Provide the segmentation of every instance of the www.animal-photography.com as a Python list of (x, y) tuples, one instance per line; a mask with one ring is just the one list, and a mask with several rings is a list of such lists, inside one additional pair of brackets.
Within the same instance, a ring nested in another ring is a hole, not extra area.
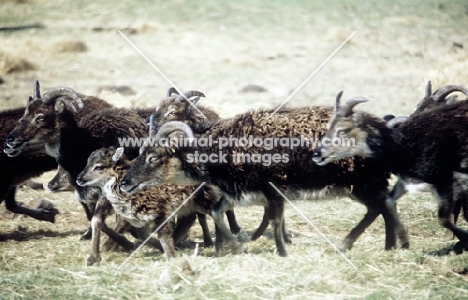
[(461, 0), (370, 1), (264, 0), (222, 1), (211, 0), (127, 1), (4, 0), (0, 4), (0, 141), (3, 146), (0, 153), (0, 299), (241, 299), (468, 299), (468, 192), (468, 104), (468, 4)]

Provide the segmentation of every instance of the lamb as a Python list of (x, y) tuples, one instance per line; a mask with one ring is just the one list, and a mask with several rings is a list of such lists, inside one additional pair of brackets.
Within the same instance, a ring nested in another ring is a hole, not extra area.
[[(236, 143), (220, 146), (220, 139), (249, 137), (266, 139), (311, 137), (319, 138), (325, 133), (325, 126), (333, 111), (331, 107), (310, 107), (283, 109), (275, 114), (270, 110), (258, 110), (240, 114), (232, 118), (219, 120), (208, 126), (203, 134), (197, 135), (198, 140), (210, 138), (216, 142), (206, 148), (196, 143), (185, 143), (178, 139), (176, 145), (166, 143), (168, 137), (182, 135), (184, 142), (193, 137), (193, 133), (189, 126), (181, 122), (174, 121), (166, 123), (161, 127), (156, 135), (152, 135), (153, 147), (143, 146), (128, 172), (121, 181), (120, 188), (128, 194), (133, 194), (148, 187), (156, 185), (206, 182), (218, 186), (222, 192), (242, 203), (244, 196), (250, 193), (263, 193), (269, 204), (269, 218), (273, 226), (277, 251), (280, 256), (287, 256), (283, 231), (283, 218), (284, 200), (271, 185), (270, 182), (283, 191), (292, 191), (305, 190), (313, 192), (313, 196), (337, 197), (347, 195), (367, 206), (367, 213), (355, 228), (347, 235), (341, 246), (342, 250), (350, 249), (355, 241), (381, 213), (385, 220), (386, 234), (385, 248), (390, 249), (396, 246), (395, 229), (403, 247), (408, 247), (408, 240), (403, 226), (400, 222), (394, 206), (386, 206), (386, 199), (389, 174), (382, 164), (372, 159), (355, 158), (342, 160), (322, 167), (317, 165), (310, 159), (315, 146), (309, 143), (291, 149), (277, 145), (262, 148)], [(196, 154), (218, 155), (219, 163), (205, 163), (192, 157)], [(247, 161), (246, 157), (256, 161)]]
[[(70, 183), (70, 177), (66, 171), (59, 165), (58, 170), (56, 174), (52, 180), (48, 184), (48, 189), (53, 192), (74, 191), (74, 187)], [(121, 234), (128, 231), (136, 238), (142, 240), (146, 239), (153, 230), (150, 225), (143, 228), (135, 228), (129, 223), (122, 218), (117, 216), (115, 232)], [(106, 252), (117, 248), (118, 244), (110, 238), (103, 244), (103, 248)], [(159, 249), (163, 251), (161, 244), (157, 240), (149, 239), (148, 244)], [(190, 225), (194, 223), (194, 218), (186, 218), (181, 221), (186, 227), (190, 227)], [(211, 245), (210, 242), (213, 243), (210, 236), (208, 231), (209, 242), (205, 241), (205, 246)]]
[[(57, 167), (56, 161), (45, 153), (43, 147), (38, 146), (24, 154), (13, 158), (9, 158), (6, 153), (0, 153), (0, 166), (2, 166), (2, 171), (0, 175), (0, 203), (5, 199), (6, 208), (13, 213), (23, 214), (28, 215), (38, 220), (48, 221), (53, 223), (55, 220), (56, 209), (47, 210), (42, 208), (36, 209), (28, 208), (18, 204), (15, 200), (16, 185), (18, 185), (30, 178), (38, 176)], [(1, 111), (0, 114), (0, 140), (5, 141), (9, 133), (15, 126), (18, 121), (24, 114), (25, 107)], [(98, 110), (110, 106), (106, 101), (96, 98), (83, 96), (83, 101), (86, 105), (86, 109), (81, 110), (76, 116), (78, 120), (92, 111)], [(35, 99), (41, 99), (39, 81), (35, 81), (33, 88), (33, 97), (29, 96), (28, 103)], [(5, 144), (8, 152), (7, 140)]]
[[(319, 166), (325, 166), (337, 160), (353, 156), (373, 158), (387, 165), (387, 169), (401, 178), (405, 182), (429, 184), (438, 201), (438, 215), (439, 223), (444, 227), (452, 231), (459, 240), (455, 248), (459, 251), (468, 247), (468, 232), (456, 226), (450, 218), (452, 212), (455, 194), (460, 193), (459, 189), (466, 190), (466, 181), (468, 177), (468, 134), (466, 130), (468, 123), (468, 107), (466, 101), (459, 101), (419, 113), (413, 116), (396, 128), (389, 128), (384, 121), (365, 112), (352, 110), (357, 104), (368, 101), (365, 97), (349, 99), (345, 105), (340, 106), (341, 92), (337, 97), (335, 107), (335, 113), (328, 123), (328, 130), (323, 138), (351, 138), (355, 140), (355, 147), (339, 147), (332, 145), (323, 145), (316, 151), (313, 159)], [(453, 183), (456, 181), (463, 183), (461, 187)]]
[[(156, 227), (161, 224), (183, 203), (186, 198), (196, 190), (196, 186), (181, 186), (165, 185), (148, 189), (130, 196), (119, 190), (119, 182), (130, 166), (130, 162), (124, 153), (124, 149), (111, 147), (97, 150), (92, 153), (85, 168), (77, 177), (77, 183), (81, 186), (99, 186), (103, 193), (110, 202), (117, 213), (135, 227), (141, 227), (151, 222), (156, 222)], [(205, 186), (192, 197), (177, 213), (178, 218), (196, 214), (211, 214), (217, 226), (217, 234), (222, 234), (222, 240), (228, 242), (235, 254), (243, 251), (243, 247), (233, 236), (224, 223), (222, 215), (216, 213), (214, 209), (220, 197), (216, 189), (210, 186)], [(166, 257), (175, 257), (174, 241), (178, 242), (187, 231), (187, 227), (180, 229), (180, 225), (174, 230), (171, 225), (166, 224), (159, 230), (158, 235)], [(217, 249), (219, 250), (221, 238), (217, 238)]]
[(87, 217), (91, 220), (92, 234), (92, 250), (88, 260), (90, 265), (100, 260), (99, 251), (100, 228), (108, 235), (129, 251), (134, 245), (124, 237), (116, 233), (105, 225), (102, 220), (112, 209), (105, 198), (101, 194), (99, 188), (83, 188), (76, 184), (76, 176), (85, 167), (88, 156), (91, 152), (104, 146), (118, 145), (118, 137), (137, 137), (146, 135), (146, 127), (143, 120), (133, 110), (110, 108), (87, 114), (78, 125), (72, 112), (77, 110), (73, 104), (75, 102), (80, 109), (84, 106), (80, 95), (70, 88), (58, 87), (47, 92), (42, 99), (31, 101), (27, 107), (23, 116), (8, 136), (5, 149), (8, 155), (15, 156), (20, 154), (26, 149), (35, 145), (45, 145), (46, 153), (55, 158), (60, 165), (69, 173), (71, 181), (81, 200), (85, 204), (97, 201), (96, 205), (87, 211)]

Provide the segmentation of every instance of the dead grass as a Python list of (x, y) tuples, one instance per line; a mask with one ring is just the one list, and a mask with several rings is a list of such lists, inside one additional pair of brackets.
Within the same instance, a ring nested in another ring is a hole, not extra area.
[[(465, 49), (453, 49), (453, 41), (466, 45), (468, 21), (465, 1), (455, 0), (440, 7), (440, 1), (383, 1), (375, 2), (349, 1), (345, 4), (339, 1), (236, 1), (161, 1), (136, 5), (117, 0), (97, 1), (32, 1), (19, 5), (1, 2), (0, 23), (10, 26), (34, 23), (44, 24), (45, 28), (0, 34), (1, 50), (16, 60), (20, 57), (38, 64), (37, 68), (11, 72), (0, 63), (0, 73), (5, 80), (0, 89), (2, 107), (21, 105), (30, 93), (33, 80), (39, 79), (44, 92), (55, 85), (69, 86), (84, 94), (95, 95), (100, 87), (127, 85), (135, 91), (137, 95), (124, 95), (101, 89), (100, 96), (116, 104), (150, 106), (157, 103), (170, 85), (117, 34), (117, 29), (126, 29), (130, 39), (181, 89), (201, 89), (207, 96), (204, 102), (226, 117), (256, 107), (274, 107), (283, 101), (355, 29), (357, 34), (288, 102), (290, 106), (332, 104), (336, 93), (345, 89), (345, 97), (364, 95), (374, 100), (361, 108), (379, 114), (409, 114), (423, 94), (426, 81), (431, 78), (435, 86), (450, 83), (467, 84)], [(40, 197), (49, 198), (61, 212), (54, 225), (30, 219), (0, 220), (0, 298), (10, 299), (35, 298), (58, 299), (287, 299), (463, 299), (468, 297), (468, 277), (452, 271), (468, 266), (467, 255), (436, 257), (428, 253), (452, 244), (443, 240), (445, 232), (437, 223), (435, 201), (427, 194), (407, 196), (398, 202), (402, 220), (408, 228), (411, 245), (409, 250), (383, 251), (384, 229), (381, 218), (369, 228), (346, 255), (357, 267), (357, 271), (348, 264), (288, 206), (286, 213), (287, 224), (295, 235), (287, 258), (277, 258), (271, 231), (255, 242), (248, 241), (262, 217), (262, 208), (239, 208), (236, 213), (243, 228), (238, 238), (247, 245), (248, 254), (216, 256), (214, 249), (200, 247), (198, 255), (194, 256), (195, 243), (202, 241), (198, 227), (191, 232), (189, 247), (178, 250), (179, 257), (168, 262), (158, 251), (145, 247), (121, 269), (117, 269), (130, 253), (120, 252), (104, 253), (101, 266), (84, 267), (91, 243), (77, 240), (87, 226), (83, 212), (71, 193), (55, 194), (24, 190), (18, 193), (18, 200), (25, 202)], [(303, 201), (295, 203), (332, 242), (337, 244), (365, 213), (364, 207), (347, 199), (332, 201)], [(260, 93), (243, 93), (242, 88), (250, 84), (261, 85), (267, 91)], [(52, 175), (48, 174), (40, 179), (46, 183)], [(73, 12), (64, 18), (64, 11)]]
[(0, 50), (0, 75), (11, 74), (17, 72), (21, 72), (35, 70), (37, 66), (31, 62), (27, 59), (23, 57), (19, 56)]
[(51, 50), (50, 51), (54, 53), (81, 53), (85, 52), (89, 49), (88, 48), (85, 42), (79, 41), (60, 41), (62, 42), (57, 42), (51, 46)]

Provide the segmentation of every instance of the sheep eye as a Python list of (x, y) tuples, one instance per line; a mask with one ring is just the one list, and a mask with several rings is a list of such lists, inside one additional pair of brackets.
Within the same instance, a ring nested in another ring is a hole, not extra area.
[(175, 111), (172, 111), (168, 114), (173, 115), (177, 114), (176, 113)]
[(105, 168), (101, 165), (96, 165), (93, 169), (95, 171), (102, 170)]
[(154, 163), (158, 161), (159, 159), (159, 157), (153, 156), (152, 156), (148, 158), (148, 162), (150, 163)]
[(351, 131), (351, 128), (347, 128), (345, 129), (341, 129), (337, 131), (337, 136), (343, 136), (347, 134)]
[(37, 121), (42, 122), (45, 120), (45, 117), (42, 115), (37, 117)]

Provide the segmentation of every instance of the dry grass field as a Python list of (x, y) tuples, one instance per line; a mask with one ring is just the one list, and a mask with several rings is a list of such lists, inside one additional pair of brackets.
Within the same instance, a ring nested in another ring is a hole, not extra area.
[[(408, 115), (423, 95), (426, 82), (431, 79), (435, 88), (448, 83), (468, 85), (468, 4), (465, 0), (361, 1), (255, 0), (251, 1), (179, 0), (104, 1), (2, 0), (0, 4), (0, 108), (12, 108), (24, 105), (35, 78), (41, 82), (43, 92), (54, 86), (68, 86), (84, 94), (95, 95), (121, 106), (153, 106), (163, 97), (170, 84), (118, 33), (119, 29), (175, 84), (183, 90), (198, 89), (208, 96), (202, 101), (226, 117), (257, 107), (274, 107), (283, 101), (347, 38), (355, 31), (354, 35), (288, 102), (287, 106), (332, 105), (337, 92), (344, 89), (344, 97), (365, 96), (373, 100), (359, 108), (378, 114)], [(17, 200), (23, 202), (42, 197), (51, 200), (60, 211), (54, 225), (29, 218), (0, 218), (0, 299), (468, 299), (468, 277), (461, 272), (468, 267), (468, 256), (434, 256), (429, 252), (452, 245), (454, 241), (444, 241), (445, 232), (437, 223), (437, 206), (431, 194), (407, 195), (398, 202), (401, 219), (408, 228), (411, 245), (409, 250), (384, 251), (384, 230), (381, 218), (367, 230), (346, 255), (356, 268), (350, 265), (301, 218), (293, 208), (286, 206), (286, 220), (294, 235), (293, 244), (288, 247), (289, 257), (281, 258), (276, 255), (272, 231), (253, 243), (249, 239), (261, 219), (263, 210), (260, 206), (236, 209), (242, 230), (237, 237), (246, 244), (248, 253), (234, 256), (228, 254), (217, 256), (213, 248), (203, 249), (200, 228), (193, 227), (187, 246), (179, 250), (177, 258), (168, 262), (158, 250), (144, 247), (118, 269), (130, 254), (122, 251), (103, 253), (102, 265), (86, 267), (85, 262), (91, 244), (87, 241), (78, 241), (87, 226), (85, 215), (71, 192), (57, 194), (22, 189), (17, 195)], [(297, 201), (296, 204), (333, 243), (338, 244), (365, 212), (364, 207), (348, 199), (330, 201)], [(129, 86), (134, 93), (121, 94), (115, 91), (115, 86)], [(264, 88), (263, 92), (244, 91), (247, 85), (258, 85)], [(37, 180), (46, 184), (54, 173), (47, 173)]]

